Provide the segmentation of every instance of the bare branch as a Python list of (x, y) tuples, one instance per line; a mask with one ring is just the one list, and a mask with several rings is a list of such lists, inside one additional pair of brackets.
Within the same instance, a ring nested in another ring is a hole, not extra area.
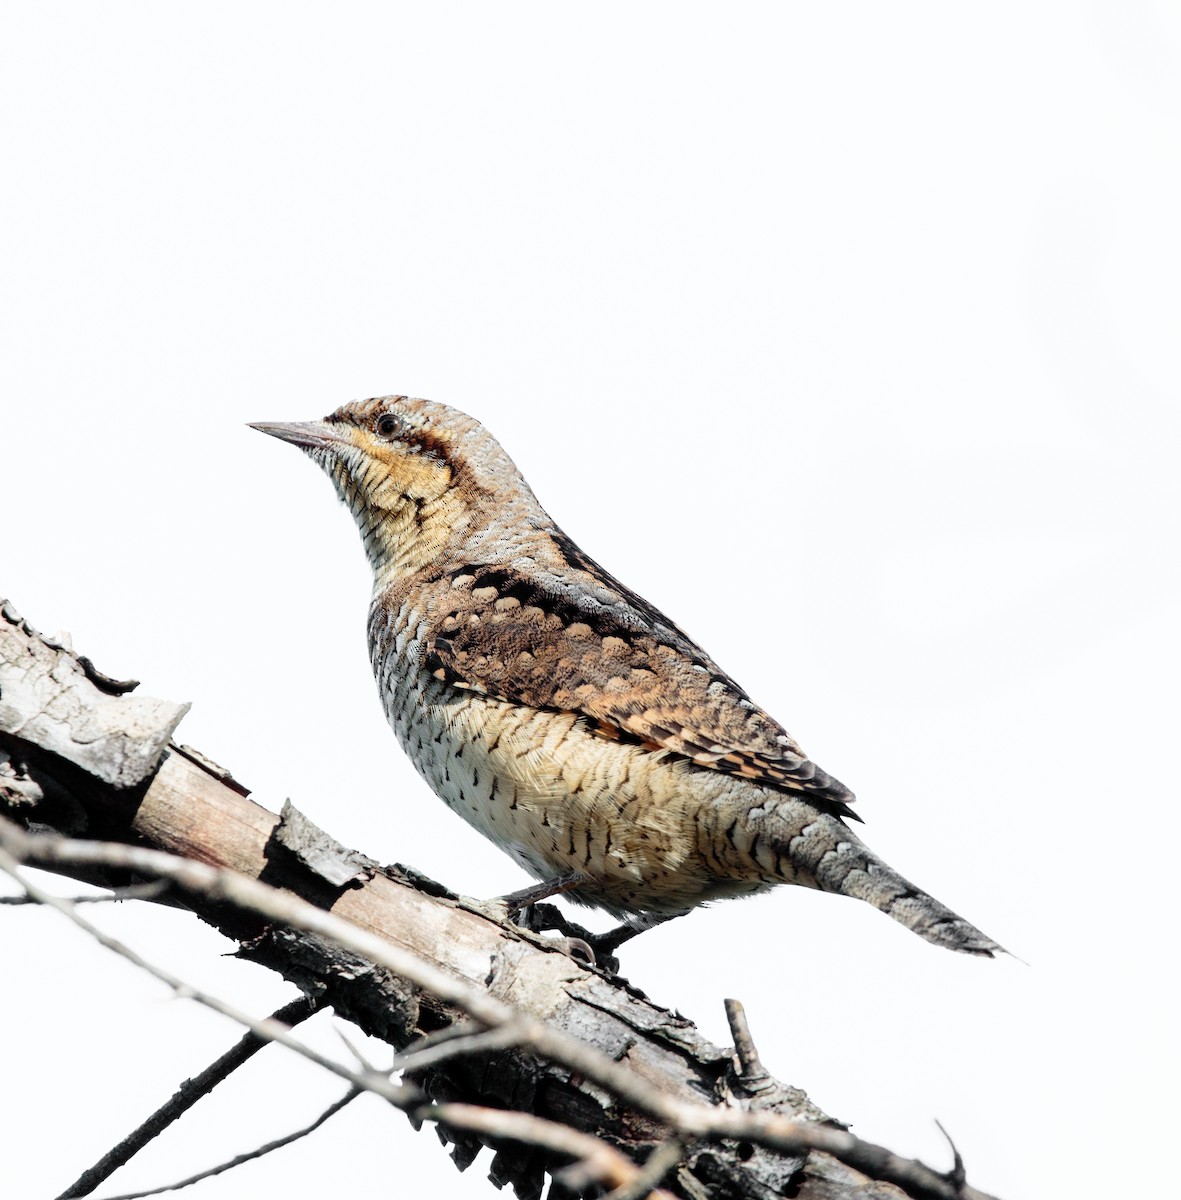
[[(663, 1097), (598, 1050), (536, 1020), (522, 1017), (506, 1004), (388, 942), (298, 898), (228, 870), (219, 870), (157, 851), (115, 843), (88, 842), (47, 835), (28, 835), (7, 821), (0, 821), (0, 843), (14, 859), (48, 867), (68, 864), (117, 866), (173, 880), (178, 887), (253, 911), (275, 921), (326, 937), (455, 1005), (486, 1027), (501, 1026), (517, 1019), (523, 1021), (524, 1039), (540, 1054), (579, 1072), (652, 1116), (676, 1122), (681, 1106)], [(166, 975), (135, 955), (132, 960), (162, 978)], [(38, 888), (47, 903), (64, 910), (69, 908)], [(111, 941), (91, 925), (87, 928), (106, 945)], [(15, 871), (10, 870), (31, 893), (34, 888)], [(129, 958), (134, 953), (120, 945), (118, 952)], [(183, 991), (188, 985), (164, 980)], [(213, 1007), (212, 998), (193, 995)], [(75, 914), (70, 914), (77, 924), (83, 921)]]
[[(238, 1043), (195, 1077), (184, 1082), (174, 1095), (60, 1195), (57, 1200), (71, 1200), (88, 1195), (162, 1132), (267, 1044), (267, 1040), (249, 1031)], [(288, 1026), (293, 1026), (314, 1014), (320, 1006), (315, 1000), (300, 996), (275, 1012), (269, 1020)]]
[(142, 1191), (117, 1195), (107, 1200), (140, 1200), (144, 1198), (182, 1189), (282, 1148), (311, 1134), (362, 1093), (360, 1089), (352, 1088), (326, 1109), (312, 1122), (307, 1126), (219, 1164), (173, 1183)]
[[(361, 1076), (315, 1053), (285, 1033), (285, 1026), (273, 1017), (260, 1022), (190, 985), (151, 963), (74, 912), (72, 906), (26, 880), (10, 853), (0, 848), (0, 869), (12, 876), (35, 900), (58, 910), (108, 948), (170, 985), (178, 994), (197, 1001), (248, 1026), (256, 1039), (276, 1041), (354, 1083), (350, 1092), (305, 1129), (174, 1184), (113, 1199), (132, 1200), (183, 1187), (267, 1153), (310, 1133), (362, 1091), (372, 1091), (420, 1120), (428, 1120), (492, 1137), (520, 1141), (580, 1159), (592, 1180), (600, 1180), (613, 1187), (637, 1179), (640, 1169), (602, 1140), (530, 1114), (457, 1105), (415, 1107), (417, 1092), (410, 1087), (391, 1085), (381, 1073), (367, 1070)], [(0, 818), (0, 841), (28, 837)], [(454, 1054), (470, 1052), (475, 1036), (455, 1039)], [(505, 1023), (512, 1041), (520, 1039), (511, 1019)], [(88, 1194), (92, 1186), (81, 1192), (71, 1188), (61, 1199)], [(446, 1044), (433, 1047), (422, 1055), (453, 1049)], [(669, 1193), (651, 1193), (660, 1200), (675, 1200)], [(505, 1039), (504, 1029), (491, 1031)]]
[[(171, 881), (161, 879), (119, 888), (113, 888), (103, 894), (66, 896), (58, 897), (70, 904), (108, 903), (139, 899), (147, 900), (158, 899), (168, 891), (171, 886)], [(27, 894), (0, 897), (0, 905), (8, 905), (15, 906), (40, 904), (42, 902)]]
[[(0, 818), (0, 870), (10, 875), (41, 903), (58, 911), (104, 946), (168, 985), (178, 996), (193, 1000), (243, 1025), (262, 1040), (280, 1044), (362, 1089), (372, 1091), (400, 1107), (407, 1107), (417, 1099), (417, 1093), (412, 1089), (391, 1084), (383, 1075), (355, 1072), (311, 1049), (292, 1036), (287, 1026), (270, 1018), (257, 1019), (183, 980), (144, 958), (125, 944), (102, 931), (76, 912), (72, 906), (28, 880), (20, 870), (17, 860), (3, 847), (13, 835), (30, 840), (54, 840), (41, 835), (31, 839)], [(104, 843), (89, 843), (94, 846), (108, 845)]]
[[(437, 1121), (455, 1128), (527, 1143), (579, 1157), (592, 1180), (602, 1180), (610, 1186), (636, 1179), (640, 1172), (630, 1160), (599, 1139), (528, 1114), (457, 1105), (440, 1108), (425, 1105), (412, 1113), (417, 1119)], [(107, 947), (170, 985), (177, 993), (202, 1003), (249, 1026), (259, 1046), (266, 1040), (278, 1041), (345, 1077), (350, 1073), (281, 1034), (278, 1016), (259, 1023), (150, 963), (73, 912), (72, 906), (29, 882), (6, 851), (0, 849), (0, 867), (18, 881), (36, 901), (57, 909)], [(412, 1111), (417, 1093), (407, 1087), (393, 1088), (379, 1073), (367, 1071), (350, 1092), (305, 1129), (174, 1184), (116, 1198), (130, 1200), (178, 1189), (274, 1150), (311, 1132), (363, 1090), (373, 1091), (405, 1110)], [(523, 1034), (518, 1022), (509, 1021), (501, 1028), (449, 1040), (405, 1057), (405, 1064), (423, 1066), (428, 1062), (519, 1041)], [(134, 1148), (96, 1178), (85, 1187), (73, 1186), (60, 1199), (86, 1195), (134, 1152)], [(667, 1193), (660, 1193), (661, 1200), (673, 1200)], [(0, 828), (0, 838), (10, 831)]]
[[(536, 1053), (580, 1072), (685, 1137), (743, 1140), (791, 1153), (822, 1151), (876, 1179), (896, 1184), (917, 1200), (988, 1200), (983, 1194), (914, 1160), (908, 1160), (840, 1129), (770, 1113), (753, 1113), (709, 1107), (665, 1095), (600, 1052), (505, 1005), (373, 935), (300, 900), (245, 877), (142, 848), (25, 834), (7, 821), (0, 821), (0, 842), (9, 852), (0, 854), (0, 867), (18, 879), (32, 894), (35, 887), (21, 876), (14, 857), (41, 865), (105, 863), (171, 879), (182, 889), (205, 894), (334, 940), (431, 991), (436, 989), (482, 1024), (493, 1027), (519, 1021), (526, 1042)], [(102, 941), (178, 990), (303, 1054), (358, 1086), (379, 1093), (400, 1108), (408, 1107), (408, 1091), (323, 1058), (268, 1022), (260, 1022), (192, 989), (96, 929), (64, 903), (38, 889), (46, 901)], [(456, 1120), (443, 1123), (468, 1128)]]
[[(180, 708), (126, 694), (60, 643), (47, 641), (0, 605), (0, 810), (44, 828), (111, 840), (104, 843), (34, 837), (0, 824), (0, 841), (15, 857), (109, 887), (151, 879), (172, 881), (168, 902), (179, 901), (238, 943), (240, 955), (278, 971), (402, 1053), (400, 1064), (436, 1102), (471, 1098), (480, 1111), (525, 1109), (594, 1134), (627, 1164), (616, 1190), (644, 1189), (664, 1154), (685, 1147), (672, 1184), (682, 1196), (782, 1194), (788, 1188), (807, 1200), (877, 1193), (870, 1180), (892, 1181), (920, 1200), (979, 1200), (981, 1194), (963, 1185), (960, 1162), (947, 1176), (851, 1137), (802, 1093), (765, 1074), (739, 1007), (730, 1006), (735, 1053), (710, 1044), (689, 1022), (626, 984), (573, 962), (554, 942), (522, 929), (406, 868), (384, 867), (339, 845), (291, 808), (278, 815), (249, 800), (249, 791), (200, 753), (167, 744)], [(424, 1096), (363, 1062), (359, 1071), (313, 1054), (282, 1028), (241, 1013), (154, 967), (86, 921), (69, 901), (46, 899), (75, 923), (176, 990), (311, 1058), (351, 1083), (381, 1095), (417, 1122)], [(537, 1195), (558, 1151), (512, 1152), (502, 1138), (491, 1171), (523, 1196)], [(478, 1153), (485, 1135), (458, 1122), (446, 1127), (461, 1167)]]
[(499, 1026), (479, 1032), (472, 1032), (418, 1049), (411, 1049), (396, 1057), (392, 1069), (410, 1073), (418, 1072), (440, 1064), (456, 1057), (529, 1044), (528, 1028), (519, 1019), (512, 1019)]
[[(681, 1160), (685, 1152), (683, 1144), (676, 1140), (671, 1140), (657, 1147), (630, 1182), (623, 1183), (614, 1188), (604, 1200), (638, 1200), (656, 1195), (667, 1195), (665, 1191), (656, 1192), (652, 1191)], [(580, 1162), (555, 1173), (555, 1178), (572, 1190), (582, 1190), (595, 1181), (588, 1173), (584, 1163)]]
[(955, 1143), (946, 1129), (940, 1121), (936, 1120), (936, 1125), (947, 1141), (953, 1155), (953, 1167), (948, 1176), (949, 1182), (962, 1189), (966, 1181), (966, 1174), (963, 1159)]

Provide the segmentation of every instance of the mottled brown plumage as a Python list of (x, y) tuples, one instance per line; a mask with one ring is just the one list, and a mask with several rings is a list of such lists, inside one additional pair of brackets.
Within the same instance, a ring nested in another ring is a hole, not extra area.
[(634, 739), (650, 750), (668, 750), (702, 766), (807, 794), (817, 805), (846, 816), (853, 794), (809, 760), (797, 743), (681, 631), (562, 538), (553, 541), (569, 568), (569, 580), (545, 588), (520, 570), (481, 566), (463, 567), (452, 573), (450, 590), (436, 598), (430, 613), (439, 628), (425, 666), (445, 682), (513, 703), (578, 713), (591, 719), (599, 736)]
[(981, 955), (999, 950), (995, 943), (881, 862), (848, 828), (852, 793), (809, 760), (797, 742), (676, 625), (588, 558), (551, 520), (500, 445), (472, 417), (426, 400), (383, 397), (346, 405), (321, 422), (256, 427), (303, 447), (323, 467), (357, 520), (375, 577), (369, 624), (371, 658), (384, 706), (403, 747), (440, 798), (540, 879), (578, 874), (573, 898), (630, 918), (674, 915), (704, 901), (757, 892), (779, 883), (795, 883), (864, 898), (934, 943)]

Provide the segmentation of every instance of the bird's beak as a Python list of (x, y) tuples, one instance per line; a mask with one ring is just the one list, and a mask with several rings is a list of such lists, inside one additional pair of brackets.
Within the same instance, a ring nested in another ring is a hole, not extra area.
[(349, 444), (348, 440), (340, 435), (333, 426), (325, 422), (314, 421), (310, 422), (269, 422), (251, 423), (250, 427), (305, 449), (331, 449), (335, 447)]

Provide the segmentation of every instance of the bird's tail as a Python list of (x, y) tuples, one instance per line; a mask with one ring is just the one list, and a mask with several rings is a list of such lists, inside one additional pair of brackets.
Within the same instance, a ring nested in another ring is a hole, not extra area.
[(873, 905), (929, 942), (959, 952), (990, 957), (1005, 952), (1003, 948), (963, 918), (900, 875), (862, 843), (841, 821), (829, 815), (813, 815), (809, 823), (790, 839), (788, 855), (797, 873), (793, 881), (831, 892), (855, 897)]

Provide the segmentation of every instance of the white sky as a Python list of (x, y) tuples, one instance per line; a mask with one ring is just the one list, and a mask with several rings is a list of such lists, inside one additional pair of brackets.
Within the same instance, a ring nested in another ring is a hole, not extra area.
[[(973, 1183), (1008, 1199), (1158, 1194), (1152, 1151), (1175, 1141), (1175, 998), (1178, 339), (1181, 325), (1181, 17), (1174, 5), (1124, 4), (223, 4), (7, 4), (1, 23), (0, 499), (4, 516), (0, 588), (43, 630), (66, 628), (104, 671), (141, 678), (148, 693), (194, 702), (180, 736), (231, 767), (270, 808), (291, 799), (343, 842), (485, 896), (525, 882), (514, 866), (431, 798), (386, 730), (365, 659), (366, 567), (352, 524), (313, 465), (244, 423), (317, 417), (350, 399), (400, 390), (470, 410), (502, 439), (551, 513), (590, 554), (669, 613), (858, 795), (870, 845), (1027, 961), (978, 962), (935, 950), (865, 906), (791, 889), (693, 914), (626, 949), (625, 973), (724, 1042), (723, 997), (743, 999), (767, 1066), (874, 1141), (946, 1166), (937, 1117), (958, 1141)], [(54, 1195), (239, 1033), (164, 991), (42, 911), (2, 911), (0, 1188), (7, 1197)], [(460, 1178), (435, 1142), (374, 1101), (348, 1109), (311, 1140), (194, 1190), (196, 1199), (326, 1195), (344, 1169), (406, 1195), (490, 1197), (485, 1157)], [(160, 1184), (310, 1121), (342, 1088), (270, 1049), (101, 1193)], [(137, 948), (262, 1014), (291, 993), (259, 969), (221, 958), (229, 944), (184, 916), (129, 904), (97, 915)], [(319, 1044), (338, 1049), (330, 1018), (317, 1019)]]

